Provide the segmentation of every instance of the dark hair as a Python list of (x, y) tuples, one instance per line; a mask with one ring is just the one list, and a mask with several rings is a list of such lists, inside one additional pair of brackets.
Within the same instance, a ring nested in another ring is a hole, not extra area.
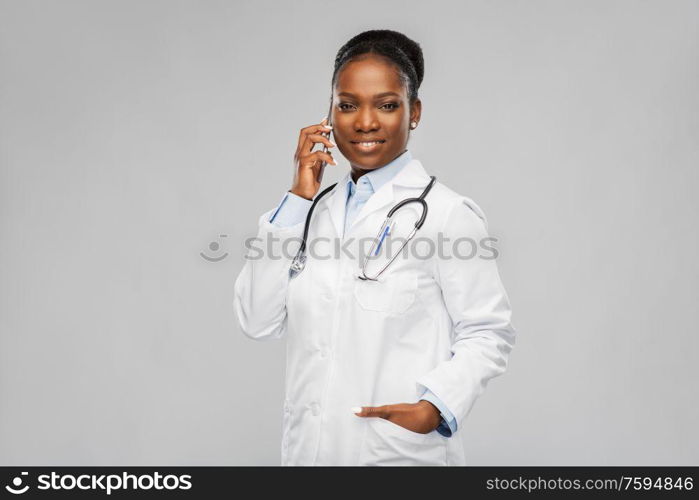
[(373, 53), (385, 57), (399, 69), (399, 77), (407, 89), (408, 100), (411, 104), (418, 98), (418, 90), (424, 77), (424, 61), (421, 46), (403, 34), (392, 30), (383, 29), (365, 31), (353, 37), (340, 48), (336, 56), (334, 70), (330, 86), (334, 87), (339, 70), (349, 61), (363, 54)]

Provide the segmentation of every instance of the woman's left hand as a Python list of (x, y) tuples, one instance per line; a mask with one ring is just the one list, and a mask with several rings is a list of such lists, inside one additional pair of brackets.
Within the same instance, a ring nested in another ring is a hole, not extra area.
[(441, 421), (441, 416), (439, 410), (431, 403), (425, 400), (421, 400), (416, 403), (406, 403), (387, 405), (376, 407), (361, 407), (361, 411), (354, 414), (361, 417), (373, 417), (384, 418), (394, 423), (411, 431), (425, 434), (437, 428)]

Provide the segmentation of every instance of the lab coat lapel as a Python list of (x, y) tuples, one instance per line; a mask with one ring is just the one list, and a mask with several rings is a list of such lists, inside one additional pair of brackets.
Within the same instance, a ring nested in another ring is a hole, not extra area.
[(316, 209), (316, 213), (321, 213), (327, 209), (329, 213), (332, 223), (338, 237), (342, 237), (344, 229), (345, 208), (347, 195), (347, 183), (350, 175), (349, 173), (339, 180), (333, 190), (320, 200)]
[[(407, 196), (399, 187), (406, 187), (411, 188), (420, 187), (424, 188), (429, 183), (430, 179), (419, 160), (412, 158), (393, 178), (387, 182), (369, 198), (356, 217), (353, 223), (354, 228), (365, 218), (376, 211), (384, 210), (387, 214), (391, 207)], [(342, 214), (344, 217), (344, 210)]]
[[(363, 219), (375, 212), (381, 210), (387, 211), (401, 199), (405, 198), (405, 194), (400, 188), (425, 188), (430, 180), (420, 161), (414, 158), (405, 165), (397, 174), (370, 197), (357, 215), (353, 223), (353, 228)], [(337, 237), (343, 238), (347, 195), (347, 183), (350, 177), (350, 173), (346, 173), (338, 182), (331, 192), (321, 199), (315, 211), (319, 212), (328, 209)]]

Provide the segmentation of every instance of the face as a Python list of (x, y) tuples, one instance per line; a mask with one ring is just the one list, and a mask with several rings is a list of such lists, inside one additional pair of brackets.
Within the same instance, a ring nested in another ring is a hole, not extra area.
[[(411, 121), (419, 122), (421, 107), (419, 99), (410, 107), (406, 89), (399, 78), (398, 69), (384, 58), (370, 54), (359, 59), (347, 63), (338, 74), (333, 92), (332, 120), (333, 132), (333, 139), (342, 154), (350, 163), (354, 180), (366, 172), (386, 165), (406, 150), (408, 141)], [(360, 143), (367, 141), (381, 141), (369, 145)]]

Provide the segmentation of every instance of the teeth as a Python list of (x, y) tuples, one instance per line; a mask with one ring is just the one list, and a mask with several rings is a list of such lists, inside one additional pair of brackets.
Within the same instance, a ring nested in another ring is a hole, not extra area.
[(364, 146), (371, 146), (379, 143), (382, 141), (375, 141), (371, 142), (360, 142), (359, 144), (363, 145)]

